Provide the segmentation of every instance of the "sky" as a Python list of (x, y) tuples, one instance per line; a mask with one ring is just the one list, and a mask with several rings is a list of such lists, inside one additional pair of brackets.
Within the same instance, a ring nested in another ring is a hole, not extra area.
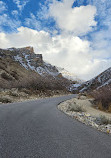
[(111, 66), (111, 4), (111, 0), (0, 0), (0, 48), (6, 49), (7, 48), (16, 47), (16, 48), (28, 46), (33, 46), (35, 53), (42, 54), (45, 61), (57, 66), (64, 68), (70, 72), (73, 73), (82, 79), (88, 80), (94, 77)]

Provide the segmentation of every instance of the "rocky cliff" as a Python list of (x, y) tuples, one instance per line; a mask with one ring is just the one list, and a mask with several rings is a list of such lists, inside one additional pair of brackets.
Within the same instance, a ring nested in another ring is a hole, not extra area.
[(0, 49), (0, 88), (2, 87), (6, 87), (8, 88), (17, 86), (25, 87), (27, 86), (28, 88), (28, 85), (34, 83), (33, 86), (33, 87), (37, 84), (36, 88), (37, 87), (42, 87), (43, 90), (44, 86), (46, 89), (59, 89), (61, 86), (61, 90), (63, 87), (67, 87), (70, 83), (69, 80), (65, 79), (55, 66), (53, 66), (50, 64), (43, 61), (43, 59), (42, 54), (35, 54), (33, 48), (34, 47), (27, 47), (23, 48), (14, 48), (4, 49)]
[(52, 65), (45, 62), (43, 60), (42, 54), (35, 54), (33, 48), (31, 47), (26, 47), (24, 48), (17, 48), (19, 49), (14, 48), (10, 48), (5, 50), (1, 49), (0, 50), (0, 57), (5, 58), (10, 58), (14, 60), (15, 61), (19, 62), (25, 69), (29, 70), (33, 70), (39, 74), (43, 76), (48, 75), (50, 75), (54, 77), (54, 76), (58, 76), (59, 74), (59, 72), (55, 66), (52, 66)]

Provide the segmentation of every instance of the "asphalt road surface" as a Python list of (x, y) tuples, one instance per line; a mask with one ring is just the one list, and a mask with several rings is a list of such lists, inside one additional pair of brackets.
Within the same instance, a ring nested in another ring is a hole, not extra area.
[(98, 131), (77, 121), (71, 118), (63, 113), (57, 109), (57, 105), (61, 102), (68, 99), (74, 97), (74, 95), (69, 95), (71, 96), (66, 96), (54, 98), (41, 99), (33, 101), (30, 101), (22, 103), (16, 103), (4, 105), (0, 105), (0, 158), (111, 158), (111, 136)]

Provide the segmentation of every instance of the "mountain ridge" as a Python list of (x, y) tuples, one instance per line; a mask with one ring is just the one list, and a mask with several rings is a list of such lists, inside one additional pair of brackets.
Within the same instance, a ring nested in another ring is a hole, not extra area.
[(103, 87), (111, 84), (111, 67), (101, 73), (97, 76), (88, 81), (84, 82), (86, 83), (81, 84), (80, 88), (79, 86), (79, 91), (82, 92), (86, 91), (90, 91), (102, 88)]
[[(43, 54), (35, 54), (34, 51), (33, 47), (25, 47), (23, 48), (16, 48), (0, 49), (0, 62), (1, 60), (0, 67), (0, 81), (2, 87), (2, 83), (8, 82), (6, 83), (8, 84), (9, 82), (20, 81), (21, 83), (22, 78), (26, 77), (26, 81), (29, 78), (33, 77), (35, 79), (36, 77), (40, 79), (38, 80), (42, 80), (41, 83), (45, 82), (47, 79), (47, 84), (50, 80), (50, 82), (58, 82), (55, 84), (60, 85), (65, 87), (65, 84), (70, 84), (70, 81), (62, 76), (62, 75), (55, 66), (52, 66), (51, 64), (44, 62), (42, 55)], [(34, 77), (32, 76), (36, 76)], [(18, 80), (17, 78), (18, 76)], [(12, 82), (11, 84), (13, 84)]]
[(48, 75), (55, 76), (59, 75), (59, 73), (55, 66), (53, 66), (50, 64), (43, 61), (43, 59), (42, 54), (35, 54), (34, 51), (33, 47), (25, 47), (23, 48), (9, 48), (5, 50), (6, 49), (2, 50), (4, 49), (0, 49), (0, 56), (8, 57), (13, 59), (14, 60), (19, 62), (22, 66), (28, 70), (29, 69), (36, 71), (38, 74), (43, 75)]

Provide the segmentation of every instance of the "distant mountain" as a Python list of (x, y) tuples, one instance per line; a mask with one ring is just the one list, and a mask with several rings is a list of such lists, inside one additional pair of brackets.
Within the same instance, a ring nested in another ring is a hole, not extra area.
[(78, 83), (83, 83), (84, 81), (79, 78), (79, 77), (72, 73), (71, 73), (63, 68), (57, 67), (58, 71), (66, 78), (70, 80), (74, 81)]
[[(59, 87), (64, 88), (62, 87), (67, 87), (70, 83), (71, 82), (67, 79), (65, 79), (55, 66), (53, 66), (50, 64), (43, 61), (43, 59), (42, 54), (35, 54), (33, 48), (34, 47), (27, 47), (23, 48), (14, 48), (4, 49), (0, 49), (0, 88), (3, 87), (13, 87), (18, 85), (20, 86), (18, 87), (27, 85), (31, 82), (38, 82), (38, 88), (41, 84), (43, 88), (46, 87), (50, 89), (51, 88), (54, 89), (52, 88), (58, 89)], [(50, 88), (48, 86), (50, 83)]]
[(89, 92), (95, 90), (97, 90), (103, 87), (108, 86), (108, 87), (111, 86), (111, 68), (108, 68), (108, 69), (100, 74), (94, 78), (86, 82), (85, 82), (77, 87), (76, 89), (74, 88), (73, 87), (73, 91), (78, 90), (76, 91), (83, 92)]

